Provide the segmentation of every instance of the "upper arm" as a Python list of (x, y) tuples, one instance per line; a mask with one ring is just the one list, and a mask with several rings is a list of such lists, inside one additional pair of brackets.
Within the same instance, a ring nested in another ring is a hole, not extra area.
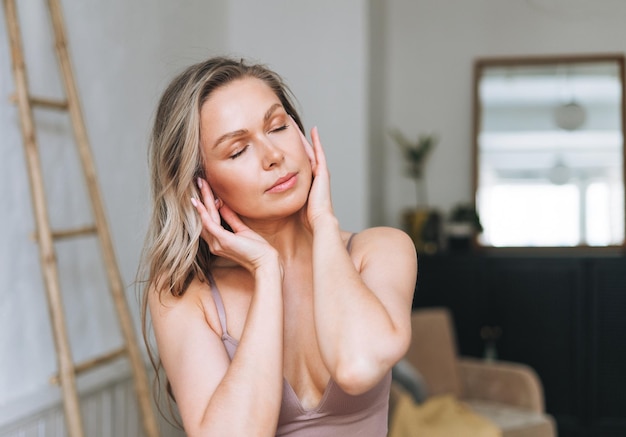
[(206, 307), (197, 288), (192, 285), (182, 297), (164, 296), (160, 299), (154, 292), (148, 301), (160, 358), (173, 391), (185, 428), (201, 422), (212, 396), (226, 373), (230, 361), (220, 337), (211, 327), (207, 320)]
[(403, 355), (410, 341), (411, 329), (411, 310), (417, 275), (417, 257), (414, 244), (407, 234), (397, 229), (385, 227), (367, 229), (355, 237), (354, 248), (361, 277), (366, 286), (375, 294), (385, 308), (394, 326)]

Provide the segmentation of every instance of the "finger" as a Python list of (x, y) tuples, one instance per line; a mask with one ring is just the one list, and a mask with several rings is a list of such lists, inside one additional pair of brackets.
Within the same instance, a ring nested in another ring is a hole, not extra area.
[(217, 208), (218, 204), (218, 201), (215, 197), (210, 186), (207, 181), (199, 177), (197, 180), (198, 187), (200, 190), (204, 206), (207, 210), (212, 220), (219, 224), (220, 221), (220, 216)]
[(236, 233), (249, 229), (241, 220), (238, 214), (233, 211), (227, 204), (223, 204), (220, 209), (220, 213), (225, 222), (230, 226), (232, 230)]
[(221, 231), (225, 231), (221, 225), (221, 223), (215, 221), (203, 203), (198, 200), (194, 198), (191, 198), (191, 203), (196, 209), (200, 217), (201, 222), (204, 230), (208, 231), (212, 235), (218, 235)]
[(326, 169), (326, 160), (325, 156), (319, 135), (317, 127), (313, 127), (311, 131), (311, 136), (313, 144), (313, 148), (315, 153), (315, 156), (318, 167)]

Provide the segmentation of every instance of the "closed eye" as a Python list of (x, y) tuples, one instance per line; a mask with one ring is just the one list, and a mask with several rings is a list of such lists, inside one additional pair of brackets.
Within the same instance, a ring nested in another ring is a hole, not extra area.
[(290, 125), (287, 124), (280, 126), (270, 131), (270, 133), (274, 133), (286, 130), (289, 126)]
[(241, 149), (233, 154), (234, 155), (229, 156), (229, 159), (235, 159), (243, 154), (245, 150), (250, 146), (246, 145)]

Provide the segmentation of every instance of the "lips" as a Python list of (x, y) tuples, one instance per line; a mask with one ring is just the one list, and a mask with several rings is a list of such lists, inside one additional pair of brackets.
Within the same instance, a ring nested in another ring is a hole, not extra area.
[(296, 184), (297, 178), (297, 173), (290, 173), (277, 179), (275, 183), (271, 187), (266, 190), (266, 192), (271, 193), (279, 193), (287, 190), (291, 188)]

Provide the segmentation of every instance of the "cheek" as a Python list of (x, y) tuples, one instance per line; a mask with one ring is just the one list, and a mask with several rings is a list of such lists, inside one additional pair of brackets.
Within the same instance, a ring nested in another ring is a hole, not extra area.
[(205, 167), (205, 171), (206, 179), (210, 186), (215, 196), (221, 198), (228, 193), (229, 187), (232, 187), (232, 184), (237, 182), (235, 178), (230, 177), (229, 172), (223, 171), (218, 167), (207, 165)]
[(233, 171), (221, 171), (214, 169), (213, 170), (207, 169), (206, 172), (208, 182), (215, 196), (221, 199), (235, 210), (238, 202), (246, 202), (246, 193), (251, 192), (251, 181), (240, 173)]
[[(311, 157), (307, 154), (305, 150), (303, 148), (302, 154), (300, 158), (301, 165), (307, 178), (311, 179), (311, 183), (312, 182), (313, 172), (313, 162), (311, 161)], [(310, 147), (305, 145), (304, 147)]]
[(284, 144), (284, 149), (294, 162), (301, 168), (305, 167), (312, 168), (313, 151), (308, 145), (303, 142), (298, 131), (298, 132), (293, 134)]

